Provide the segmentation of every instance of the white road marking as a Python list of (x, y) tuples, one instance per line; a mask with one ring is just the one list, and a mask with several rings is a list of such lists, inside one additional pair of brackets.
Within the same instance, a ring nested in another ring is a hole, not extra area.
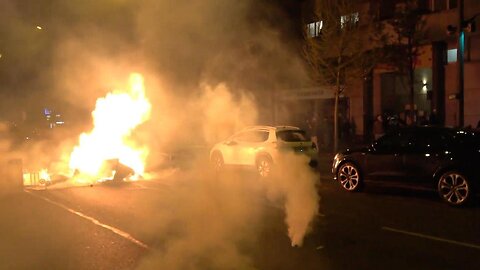
[(74, 210), (60, 203), (54, 201), (42, 196), (35, 194), (30, 191), (26, 190), (23, 190), (27, 193), (31, 195), (40, 199), (42, 199), (71, 213), (81, 217), (90, 221), (94, 224), (111, 231), (112, 232), (126, 239), (143, 248), (147, 249), (149, 248), (147, 245), (131, 236), (130, 234), (112, 226), (102, 223), (96, 219), (80, 212)]
[(170, 188), (171, 186), (172, 185), (163, 184), (162, 183), (160, 187), (155, 187), (143, 185), (144, 184), (134, 183), (131, 188), (129, 188), (127, 189), (134, 190), (149, 190), (162, 191), (166, 191), (166, 188)]
[(469, 243), (461, 242), (453, 240), (437, 237), (423, 234), (419, 233), (411, 232), (383, 226), (382, 229), (383, 230), (399, 233), (403, 234), (422, 238), (437, 241), (443, 242), (456, 245), (467, 247), (480, 250), (480, 245), (477, 245)]

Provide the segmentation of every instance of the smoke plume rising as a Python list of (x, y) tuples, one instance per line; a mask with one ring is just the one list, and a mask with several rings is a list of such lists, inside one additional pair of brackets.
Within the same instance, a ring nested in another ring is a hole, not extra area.
[[(25, 108), (35, 108), (54, 103), (66, 120), (65, 129), (57, 129), (45, 140), (38, 140), (18, 150), (26, 166), (36, 170), (47, 166), (52, 172), (67, 173), (70, 152), (78, 142), (78, 135), (92, 128), (92, 113), (96, 101), (114, 89), (121, 88), (131, 72), (140, 72), (145, 78), (146, 95), (152, 105), (150, 119), (135, 130), (131, 135), (139, 144), (148, 146), (150, 153), (147, 160), (146, 168), (156, 172), (168, 165), (165, 156), (184, 156), (192, 165), (174, 176), (179, 179), (174, 190), (158, 199), (160, 205), (172, 205), (172, 208), (155, 208), (146, 213), (153, 216), (150, 224), (145, 224), (145, 234), (161, 235), (163, 239), (139, 265), (139, 269), (254, 269), (255, 265), (248, 251), (258, 238), (265, 211), (269, 211), (268, 204), (280, 204), (285, 212), (285, 233), (290, 239), (292, 246), (301, 246), (313, 224), (320, 207), (316, 187), (319, 176), (311, 170), (302, 157), (288, 156), (277, 164), (277, 171), (272, 177), (265, 179), (234, 170), (215, 176), (208, 166), (208, 151), (212, 145), (248, 125), (261, 124), (273, 124), (283, 119), (274, 119), (272, 102), (275, 91), (290, 88), (307, 79), (303, 67), (288, 37), (280, 30), (288, 20), (283, 12), (270, 1), (164, 0), (141, 0), (137, 1), (113, 0), (99, 2), (74, 0), (68, 1), (52, 0), (51, 15), (43, 33), (48, 35), (48, 46), (53, 47), (43, 59), (48, 59), (48, 72), (37, 66), (28, 67), (40, 74), (42, 85), (47, 85), (27, 99)], [(35, 41), (36, 33), (28, 36), (28, 41)], [(30, 83), (23, 86), (26, 93), (32, 87)], [(39, 96), (43, 96), (41, 105), (36, 104)], [(8, 144), (0, 141), (0, 149)], [(252, 203), (263, 207), (252, 207)], [(22, 25), (33, 23), (26, 21)]]

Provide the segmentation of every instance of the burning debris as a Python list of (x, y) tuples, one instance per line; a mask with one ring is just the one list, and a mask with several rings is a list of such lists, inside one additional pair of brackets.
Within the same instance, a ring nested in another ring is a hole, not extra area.
[[(97, 99), (95, 110), (92, 113), (94, 126), (92, 130), (81, 134), (78, 143), (70, 154), (62, 157), (61, 165), (57, 164), (48, 168), (41, 169), (42, 165), (32, 165), (24, 167), (23, 178), (23, 186), (48, 186), (52, 184), (69, 180), (74, 185), (90, 184), (112, 180), (118, 182), (128, 180), (137, 180), (145, 177), (145, 164), (148, 153), (148, 148), (138, 143), (132, 135), (137, 127), (148, 120), (150, 116), (151, 105), (145, 95), (143, 78), (140, 74), (134, 73), (130, 75), (128, 90), (115, 90), (109, 93), (104, 97)], [(44, 167), (46, 162), (40, 162)]]
[(140, 177), (144, 172), (145, 162), (149, 150), (145, 147), (138, 146), (131, 136), (136, 127), (148, 120), (150, 115), (151, 105), (145, 95), (143, 77), (139, 74), (130, 74), (129, 89), (125, 91), (116, 90), (97, 100), (96, 107), (92, 114), (94, 121), (94, 127), (91, 132), (80, 134), (79, 144), (74, 149), (70, 156), (70, 168), (76, 172), (74, 176), (76, 181), (85, 182), (90, 182), (110, 176), (113, 172), (113, 180), (122, 180), (130, 176)]

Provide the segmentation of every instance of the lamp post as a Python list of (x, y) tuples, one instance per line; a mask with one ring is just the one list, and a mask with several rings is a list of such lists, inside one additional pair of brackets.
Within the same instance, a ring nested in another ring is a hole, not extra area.
[(459, 0), (458, 7), (458, 44), (457, 53), (458, 75), (458, 92), (459, 114), (459, 126), (462, 127), (464, 126), (464, 55), (465, 37), (465, 33), (463, 25), (464, 25), (464, 0)]

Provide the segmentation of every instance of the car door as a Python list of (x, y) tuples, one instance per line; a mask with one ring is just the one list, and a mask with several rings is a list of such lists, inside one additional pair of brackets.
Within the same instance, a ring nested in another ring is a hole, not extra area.
[(241, 132), (239, 133), (234, 135), (227, 140), (222, 144), (222, 153), (225, 164), (229, 164), (236, 165), (241, 164), (241, 161), (240, 156), (238, 153), (242, 147), (242, 137), (246, 136), (246, 132)]
[(379, 140), (375, 141), (365, 157), (365, 168), (364, 172), (367, 180), (381, 181), (390, 182), (395, 181), (404, 176), (405, 172), (403, 171), (402, 154), (403, 149), (402, 148), (405, 143), (405, 139), (400, 131), (393, 131), (380, 138)]
[(435, 172), (449, 157), (452, 153), (451, 144), (448, 134), (439, 130), (426, 128), (417, 130), (410, 146), (406, 150), (404, 154), (404, 159), (405, 169), (407, 173), (403, 183), (420, 187), (432, 188), (432, 177)]
[(269, 135), (267, 131), (259, 130), (253, 130), (249, 131), (242, 132), (234, 136), (229, 140), (225, 144), (226, 159), (230, 160), (230, 164), (243, 165), (254, 165), (257, 152), (261, 150), (263, 146)]
[(252, 136), (252, 131), (243, 131), (234, 135), (224, 142), (222, 146), (223, 150), (222, 151), (223, 157), (225, 164), (238, 165), (243, 165), (247, 163), (246, 161), (247, 157), (245, 155), (245, 149), (248, 147), (249, 141)]

